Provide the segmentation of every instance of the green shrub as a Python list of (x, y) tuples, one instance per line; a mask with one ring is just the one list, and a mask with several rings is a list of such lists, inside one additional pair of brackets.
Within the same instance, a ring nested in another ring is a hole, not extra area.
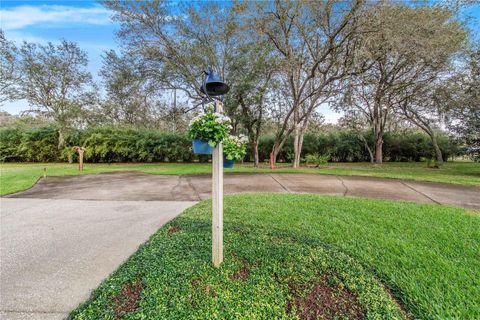
[(58, 141), (58, 134), (56, 129), (50, 127), (40, 128), (2, 128), (0, 131), (0, 161), (16, 161), (43, 162), (56, 161), (59, 159), (60, 153), (57, 147)]
[(327, 164), (330, 159), (330, 154), (322, 155), (318, 153), (314, 153), (316, 154), (309, 154), (305, 157), (305, 161), (307, 165), (315, 165), (315, 167), (320, 167), (318, 166), (323, 165)]
[[(141, 129), (107, 126), (102, 126), (69, 131), (65, 138), (65, 150), (57, 150), (58, 134), (56, 129), (52, 127), (34, 128), (18, 127), (14, 128), (0, 128), (0, 161), (34, 162), (47, 161), (68, 161), (70, 155), (76, 162), (76, 154), (72, 155), (70, 149), (74, 146), (82, 146), (86, 148), (85, 160), (89, 162), (169, 162), (182, 161), (189, 162), (197, 160), (208, 161), (209, 157), (192, 154), (190, 137), (185, 133), (177, 133), (165, 132), (153, 129)], [(369, 161), (369, 155), (357, 133), (346, 131), (331, 130), (317, 134), (308, 133), (304, 137), (302, 155), (329, 154), (331, 162), (350, 162)], [(433, 158), (434, 152), (429, 136), (417, 131), (408, 131), (400, 133), (385, 133), (383, 149), (385, 161), (420, 161), (422, 157), (428, 159)], [(460, 154), (465, 154), (467, 149), (461, 150), (455, 142), (446, 135), (439, 135), (437, 139), (445, 160), (451, 155)], [(274, 136), (261, 136), (259, 143), (259, 161), (268, 161), (274, 142)], [(277, 162), (290, 162), (293, 156), (293, 137), (289, 137), (277, 158)], [(373, 134), (367, 130), (362, 136), (373, 146)], [(247, 156), (246, 161), (251, 161), (251, 146), (247, 145)]]

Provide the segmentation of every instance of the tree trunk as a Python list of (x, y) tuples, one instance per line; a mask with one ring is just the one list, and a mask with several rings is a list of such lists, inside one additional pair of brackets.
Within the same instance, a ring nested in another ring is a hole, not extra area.
[(279, 144), (278, 145), (276, 144), (274, 145), (270, 156), (270, 165), (272, 169), (275, 167), (277, 159), (277, 157), (283, 146), (284, 142), (284, 140)]
[(304, 137), (304, 131), (300, 129), (298, 133), (297, 131), (295, 135), (294, 148), (294, 154), (293, 167), (295, 168), (299, 168), (301, 163), (301, 153), (303, 145)]
[(374, 156), (372, 151), (369, 145), (367, 140), (363, 137), (361, 139), (363, 140), (364, 144), (365, 147), (369, 154), (370, 163), (373, 164), (374, 162)]
[(302, 128), (302, 125), (300, 121), (300, 116), (298, 108), (297, 109), (294, 113), (294, 140), (293, 144), (294, 148), (294, 156), (292, 164), (293, 169), (294, 168), (299, 168), (300, 164), (301, 155), (303, 140), (303, 136), (304, 128)]
[(367, 150), (369, 154), (370, 162), (372, 164), (374, 164), (375, 160), (374, 162), (374, 156), (371, 149), (368, 147)]
[(279, 152), (279, 148), (276, 148), (274, 147), (271, 153), (270, 162), (271, 163), (271, 167), (274, 168), (276, 164), (277, 158)]
[(295, 125), (294, 134), (294, 140), (293, 144), (294, 150), (294, 156), (292, 164), (293, 169), (294, 168), (298, 168), (298, 164), (297, 159), (299, 158), (298, 156), (300, 152), (299, 146), (300, 134), (299, 129), (297, 124)]
[(253, 149), (254, 157), (254, 167), (258, 167), (259, 165), (259, 154), (258, 149), (259, 143), (258, 138), (254, 143)]
[(437, 163), (440, 165), (443, 164), (443, 156), (440, 148), (438, 144), (436, 134), (433, 132), (432, 131), (431, 137), (432, 143), (435, 151)]
[(64, 132), (62, 128), (58, 130), (59, 137), (58, 138), (58, 150), (62, 150), (65, 144)]
[(382, 164), (383, 162), (383, 129), (382, 129), (380, 116), (377, 114), (375, 117), (374, 127), (375, 147), (375, 160), (376, 164)]
[(383, 139), (381, 134), (378, 134), (378, 137), (376, 134), (375, 145), (375, 160), (376, 164), (382, 164), (383, 162)]

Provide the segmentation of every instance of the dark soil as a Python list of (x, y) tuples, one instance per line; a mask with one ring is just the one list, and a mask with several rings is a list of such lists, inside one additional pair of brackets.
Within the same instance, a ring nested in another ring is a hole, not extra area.
[(191, 282), (191, 286), (194, 288), (198, 286), (200, 282), (201, 281), (197, 279), (193, 279)]
[(326, 319), (326, 320), (339, 318), (358, 319), (365, 319), (365, 311), (358, 301), (356, 296), (346, 288), (338, 284), (330, 284), (327, 277), (323, 276), (319, 281), (313, 284), (305, 285), (289, 284), (289, 288), (291, 299), (287, 302), (286, 309), (288, 314), (295, 312), (299, 319), (303, 320)]
[(169, 235), (179, 232), (181, 230), (180, 226), (175, 224), (176, 225), (171, 225), (169, 229), (168, 228), (168, 233)]
[(115, 319), (121, 319), (128, 313), (134, 311), (138, 308), (138, 301), (140, 297), (143, 287), (141, 282), (139, 281), (133, 283), (129, 283), (124, 286), (121, 291), (113, 300), (113, 308), (115, 316)]
[(240, 260), (242, 264), (242, 267), (238, 270), (233, 273), (230, 277), (231, 280), (237, 280), (244, 281), (249, 277), (250, 273), (250, 267), (249, 262), (245, 259), (239, 259), (234, 253), (234, 256), (235, 258)]
[(244, 265), (242, 268), (236, 271), (231, 275), (231, 279), (234, 280), (239, 280), (243, 281), (247, 279), (248, 278), (250, 273), (248, 267), (247, 269)]

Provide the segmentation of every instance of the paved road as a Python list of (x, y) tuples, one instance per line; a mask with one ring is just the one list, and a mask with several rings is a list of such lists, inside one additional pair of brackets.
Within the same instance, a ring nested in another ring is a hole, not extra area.
[(4, 320), (11, 319), (62, 319), (80, 303), (88, 298), (90, 291), (96, 287), (160, 227), (195, 202), (151, 201), (100, 201), (33, 199), (11, 199), (1, 198), (1, 256), (0, 319)]
[[(29, 190), (1, 198), (1, 248), (0, 319), (61, 319), (72, 309), (89, 296), (90, 291), (113, 271), (162, 225), (196, 202), (210, 197), (211, 180), (209, 175), (186, 176), (169, 176), (151, 175), (135, 172), (62, 177), (49, 177), (41, 180)], [(480, 208), (480, 188), (433, 183), (413, 182), (385, 179), (304, 174), (228, 174), (224, 178), (225, 193), (258, 192), (289, 192), (326, 194), (342, 196), (356, 196), (414, 201), (422, 203), (435, 203), (476, 208)]]
[[(433, 203), (466, 207), (480, 209), (480, 187), (473, 187), (448, 184), (406, 181), (401, 180), (364, 177), (340, 176), (313, 174), (231, 174), (225, 175), (224, 182), (225, 194), (248, 192), (286, 192), (309, 193), (391, 199), (412, 201), (422, 203)], [(197, 201), (209, 198), (211, 194), (211, 175), (179, 176), (152, 175), (136, 172), (122, 172), (91, 175), (60, 177), (50, 177), (40, 180), (32, 189), (9, 196), (15, 198), (69, 199), (102, 200), (193, 201)]]

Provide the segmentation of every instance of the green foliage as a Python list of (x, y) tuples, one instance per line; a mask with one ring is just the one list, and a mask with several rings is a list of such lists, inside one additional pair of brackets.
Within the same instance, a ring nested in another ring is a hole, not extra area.
[(2, 143), (0, 147), (0, 161), (21, 161), (30, 162), (67, 161), (71, 155), (75, 161), (77, 156), (70, 150), (74, 146), (81, 146), (86, 147), (85, 160), (89, 162), (145, 162), (192, 161), (191, 142), (185, 134), (177, 133), (166, 133), (155, 130), (106, 127), (94, 127), (79, 131), (72, 131), (66, 138), (66, 147), (60, 151), (57, 149), (58, 139), (58, 132), (53, 128), (6, 128), (0, 129), (0, 136)]
[[(366, 162), (370, 160), (368, 152), (364, 146), (364, 142), (359, 139), (358, 134), (352, 131), (330, 131), (316, 134), (305, 134), (304, 139), (302, 154), (330, 154), (330, 161), (335, 162)], [(386, 133), (384, 136), (384, 143), (383, 148), (385, 160), (399, 162), (420, 161), (421, 157), (431, 158), (434, 153), (430, 138), (425, 134), (421, 132), (412, 130), (399, 133)], [(445, 159), (452, 155), (459, 153), (458, 147), (452, 139), (445, 135), (438, 136), (438, 143)], [(262, 161), (267, 161), (274, 142), (274, 137), (270, 136), (265, 136), (260, 139), (259, 150), (259, 156)], [(278, 162), (290, 162), (293, 154), (293, 138), (291, 138), (285, 144), (278, 156)], [(371, 131), (365, 131), (364, 136), (373, 146), (373, 137)]]
[(209, 146), (215, 147), (217, 143), (227, 138), (231, 129), (231, 122), (229, 118), (219, 113), (213, 112), (213, 108), (208, 108), (207, 112), (203, 114), (198, 115), (191, 120), (188, 135), (191, 139), (197, 139), (208, 142)]
[(71, 163), (77, 160), (77, 154), (73, 148), (71, 147), (65, 147), (61, 152), (60, 158), (64, 161)]
[(137, 252), (94, 291), (91, 298), (71, 313), (69, 319), (115, 319), (115, 301), (126, 285), (140, 281), (143, 290), (139, 296), (138, 308), (124, 317), (130, 319), (296, 319), (295, 314), (287, 312), (287, 303), (294, 294), (292, 288), (296, 283), (305, 286), (306, 292), (324, 276), (352, 292), (365, 311), (365, 319), (405, 319), (391, 295), (401, 302), (412, 319), (477, 319), (480, 315), (480, 307), (477, 302), (480, 288), (479, 242), (480, 219), (467, 213), (465, 209), (380, 200), (355, 199), (287, 194), (257, 194), (225, 197), (225, 259), (220, 269), (211, 266), (211, 201), (205, 201), (189, 209), (157, 232)]
[(18, 152), (18, 146), (20, 145), (22, 138), (22, 130), (19, 128), (2, 128), (0, 131), (0, 162), (11, 161), (23, 161), (22, 156)]
[[(90, 127), (86, 129), (69, 131), (66, 140), (65, 146), (66, 150), (74, 146), (82, 146), (87, 148), (85, 156), (86, 162), (162, 162), (202, 160), (207, 162), (208, 158), (192, 155), (190, 138), (185, 133), (168, 133), (152, 129), (137, 129), (105, 126), (103, 127)], [(0, 161), (8, 162), (15, 161), (35, 162), (42, 161), (68, 161), (68, 151), (58, 150), (58, 133), (54, 127), (33, 128), (17, 127), (15, 128), (0, 128)], [(330, 131), (325, 133), (315, 134), (306, 134), (304, 139), (303, 154), (330, 154), (330, 162), (350, 162), (369, 161), (369, 155), (356, 133), (347, 131)], [(403, 162), (412, 161), (419, 161), (423, 158), (431, 158), (434, 153), (429, 137), (422, 133), (415, 131), (408, 131), (401, 134), (385, 134), (384, 139), (384, 152), (386, 160)], [(445, 135), (439, 135), (438, 143), (446, 160), (450, 155), (459, 153), (457, 145)], [(265, 136), (260, 139), (259, 148), (260, 161), (267, 161), (274, 141), (273, 137)], [(278, 156), (279, 162), (289, 162), (293, 153), (293, 139), (289, 139)], [(251, 160), (248, 151), (251, 146), (247, 145), (247, 160)], [(371, 139), (371, 133), (366, 133), (367, 140)], [(227, 147), (225, 153), (229, 152)]]
[(60, 154), (59, 150), (57, 149), (58, 139), (58, 133), (54, 128), (48, 127), (43, 128), (4, 128), (0, 129), (0, 161), (16, 161), (45, 162), (57, 160)]
[(318, 153), (313, 153), (315, 154), (309, 154), (305, 157), (305, 161), (307, 165), (315, 165), (317, 168), (318, 166), (327, 164), (330, 159), (330, 155), (328, 154), (322, 155)]
[(132, 162), (187, 161), (192, 160), (191, 142), (184, 134), (168, 133), (164, 133), (153, 130), (120, 129), (111, 127), (102, 127), (88, 130), (88, 134), (84, 135), (82, 144), (86, 149), (85, 157), (87, 161), (96, 162)]
[(244, 158), (246, 154), (247, 148), (246, 143), (247, 145), (247, 139), (243, 136), (238, 137), (234, 136), (230, 136), (224, 140), (223, 143), (223, 152), (225, 157), (229, 160), (240, 160)]

